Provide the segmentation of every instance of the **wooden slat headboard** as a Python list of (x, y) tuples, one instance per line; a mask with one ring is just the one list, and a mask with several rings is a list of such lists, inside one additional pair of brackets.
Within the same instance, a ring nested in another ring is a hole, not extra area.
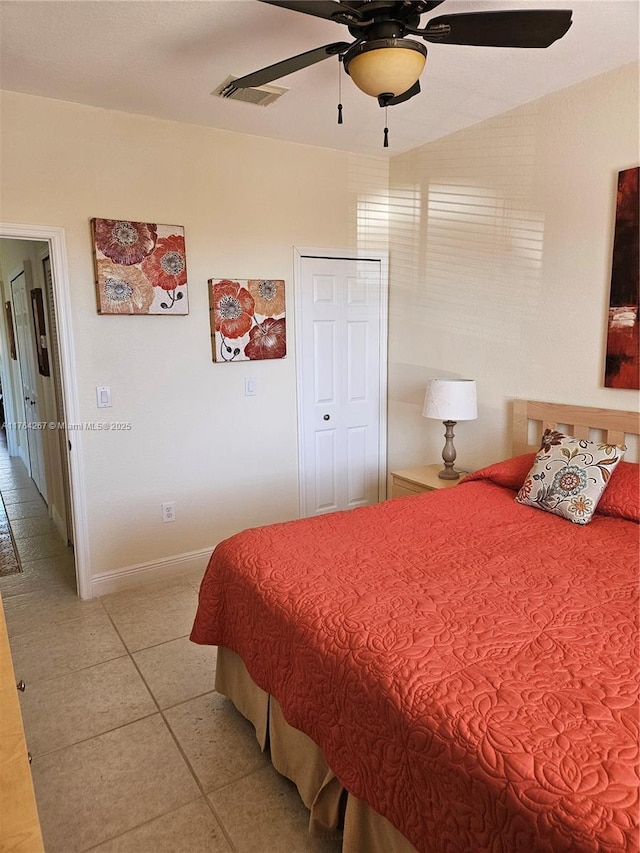
[[(604, 440), (611, 444), (626, 444), (626, 436), (638, 436), (640, 432), (640, 415), (635, 412), (603, 409), (525, 400), (513, 400), (513, 421), (512, 448), (514, 455), (538, 451), (540, 444), (540, 440), (545, 429), (555, 429), (558, 425), (568, 428), (568, 433), (579, 438), (589, 439), (591, 430), (600, 430), (604, 435)], [(535, 423), (533, 443), (530, 428), (531, 421)]]

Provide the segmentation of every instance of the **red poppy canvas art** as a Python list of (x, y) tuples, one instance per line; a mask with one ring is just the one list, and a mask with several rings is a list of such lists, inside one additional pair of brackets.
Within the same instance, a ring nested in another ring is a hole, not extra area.
[(261, 279), (254, 280), (209, 279), (210, 320), (213, 361), (226, 362), (283, 358), (286, 354), (285, 286), (284, 280)]
[(184, 230), (179, 226), (95, 218), (91, 220), (98, 305), (98, 312), (102, 314), (176, 314), (183, 315), (188, 313), (186, 256)]
[(619, 172), (618, 177), (612, 268), (605, 376), (605, 387), (635, 389), (640, 388), (640, 367), (639, 322), (638, 312), (640, 299), (640, 249), (639, 166)]

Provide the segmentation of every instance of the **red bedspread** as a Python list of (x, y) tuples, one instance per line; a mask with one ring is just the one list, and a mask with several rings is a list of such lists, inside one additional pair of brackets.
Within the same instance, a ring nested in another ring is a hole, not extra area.
[[(278, 699), (288, 723), (310, 735), (345, 788), (388, 818), (421, 852), (508, 851), (557, 853), (638, 850), (638, 523), (599, 513), (584, 527), (513, 501), (514, 461), (481, 471), (454, 489), (395, 500), (362, 509), (244, 531), (217, 546), (202, 584), (192, 639), (198, 643), (225, 645), (240, 654), (255, 682)], [(637, 473), (624, 479), (637, 491)]]

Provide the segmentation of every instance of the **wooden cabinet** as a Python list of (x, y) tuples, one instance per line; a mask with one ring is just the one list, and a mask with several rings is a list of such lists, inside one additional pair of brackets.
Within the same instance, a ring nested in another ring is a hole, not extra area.
[(0, 597), (0, 816), (0, 850), (15, 853), (44, 853), (44, 849), (27, 752), (16, 681), (10, 651), (2, 602)]
[(391, 498), (422, 493), (428, 491), (450, 488), (458, 484), (464, 475), (462, 472), (459, 480), (443, 480), (438, 477), (438, 473), (443, 467), (443, 463), (433, 464), (434, 465), (423, 466), (391, 472), (392, 483), (391, 492)]

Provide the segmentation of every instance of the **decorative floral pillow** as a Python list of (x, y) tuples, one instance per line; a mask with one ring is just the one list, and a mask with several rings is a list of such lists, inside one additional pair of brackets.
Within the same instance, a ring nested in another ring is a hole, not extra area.
[(536, 455), (534, 463), (516, 497), (516, 501), (560, 516), (578, 524), (586, 524), (590, 521), (612, 473), (622, 458), (627, 447), (601, 444), (568, 436), (556, 431), (546, 430), (543, 436), (541, 447)]

